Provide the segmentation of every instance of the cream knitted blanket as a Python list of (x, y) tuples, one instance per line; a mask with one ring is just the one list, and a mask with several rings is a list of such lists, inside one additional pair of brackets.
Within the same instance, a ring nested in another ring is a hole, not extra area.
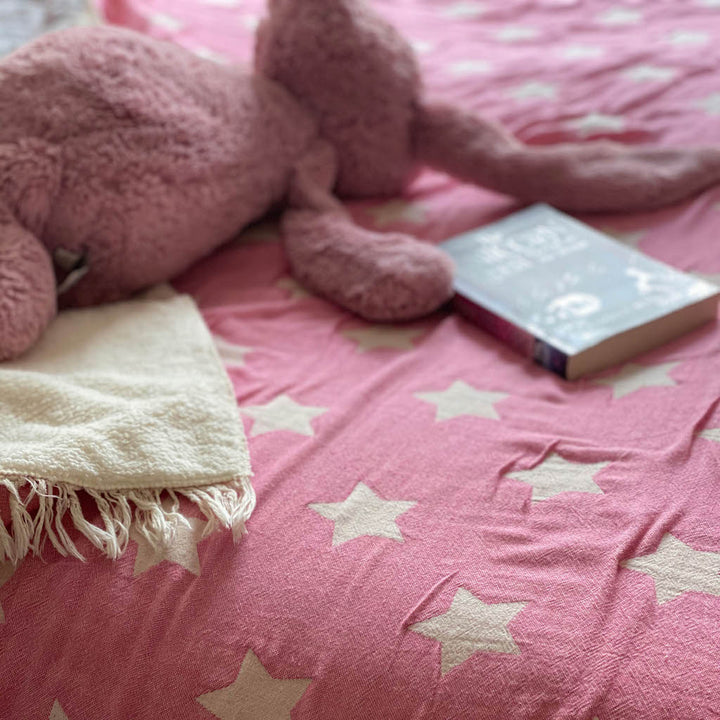
[[(46, 538), (62, 553), (82, 557), (67, 528), (71, 525), (111, 559), (119, 556), (126, 546), (132, 524), (157, 548), (170, 540), (178, 522), (187, 522), (179, 512), (179, 494), (193, 501), (208, 520), (206, 534), (220, 526), (231, 529), (237, 540), (255, 504), (248, 451), (232, 388), (207, 329), (192, 300), (184, 295), (160, 299), (150, 298), (61, 313), (33, 351), (20, 360), (0, 365), (0, 517), (10, 515), (0, 522), (0, 561), (19, 562), (28, 552), (39, 553)], [(89, 497), (100, 512), (87, 512)]]

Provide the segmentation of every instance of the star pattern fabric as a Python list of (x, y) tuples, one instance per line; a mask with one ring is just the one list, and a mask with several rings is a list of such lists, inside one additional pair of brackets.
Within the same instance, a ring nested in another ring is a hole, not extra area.
[[(173, 281), (176, 292), (191, 293), (216, 333), (251, 444), (258, 507), (239, 543), (223, 531), (202, 539), (198, 518), (157, 556), (136, 535), (117, 562), (102, 561), (84, 536), (73, 534), (88, 563), (61, 557), (48, 542), (41, 558), (1, 572), (0, 717), (34, 720), (159, 719), (251, 720), (456, 718), (582, 720), (708, 720), (720, 715), (718, 464), (720, 456), (720, 386), (716, 380), (720, 328), (709, 327), (634, 360), (636, 374), (624, 364), (582, 381), (563, 382), (479, 331), (450, 308), (408, 324), (374, 326), (305, 291), (290, 278), (278, 222), (260, 220)], [(508, 0), (371, 1), (414, 45), (428, 96), (500, 121), (514, 135), (536, 148), (563, 142), (619, 142), (637, 146), (720, 146), (719, 8), (716, 0), (658, 1)], [(211, 74), (233, 72), (253, 57), (253, 31), (268, 9), (264, 0), (105, 0), (94, 4), (115, 11), (115, 19), (218, 63)], [(516, 199), (457, 181), (431, 169), (418, 174), (405, 197), (347, 200), (348, 212), (365, 228), (402, 231), (432, 245), (516, 210)], [(720, 275), (717, 242), (720, 184), (686, 201), (647, 213), (576, 213), (619, 241), (716, 283)], [(7, 523), (9, 507), (0, 487), (0, 517)], [(63, 527), (72, 533), (72, 510), (68, 506)], [(201, 514), (182, 499), (188, 518)], [(8, 0), (23, 9), (42, 4)]]
[(559, 494), (567, 492), (602, 493), (602, 489), (594, 482), (594, 477), (611, 463), (607, 462), (591, 463), (571, 462), (556, 453), (552, 453), (538, 465), (528, 470), (516, 471), (507, 475), (508, 478), (519, 480), (532, 486), (532, 501), (539, 501), (546, 500)]
[(220, 720), (291, 720), (291, 711), (296, 706), (311, 683), (313, 679), (275, 679), (268, 672), (252, 650), (247, 650), (236, 679), (231, 685), (199, 696), (196, 701)]
[(456, 380), (446, 390), (442, 391), (415, 393), (415, 397), (425, 402), (435, 404), (437, 408), (436, 421), (441, 421), (463, 416), (473, 416), (497, 420), (501, 417), (493, 405), (509, 396), (505, 393), (493, 392), (479, 390), (461, 380)]
[(529, 81), (508, 91), (508, 95), (516, 100), (543, 99), (555, 98), (557, 94), (557, 87), (552, 84), (534, 81)]
[(230, 57), (214, 51), (209, 48), (202, 46), (196, 46), (191, 48), (190, 48), (193, 53), (203, 58), (222, 65), (227, 65), (230, 61)]
[(183, 21), (173, 15), (167, 13), (153, 12), (148, 16), (153, 25), (161, 29), (172, 33), (180, 31), (185, 27)]
[(476, 60), (465, 60), (453, 62), (449, 67), (450, 73), (456, 76), (462, 76), (480, 74), (486, 74), (490, 72), (493, 66), (488, 61), (475, 59)]
[(539, 32), (536, 28), (527, 26), (507, 26), (495, 32), (495, 38), (500, 41), (510, 43), (520, 41), (533, 39), (537, 37)]
[(327, 412), (327, 408), (302, 405), (283, 393), (264, 405), (246, 406), (241, 408), (242, 413), (251, 417), (254, 421), (250, 435), (254, 437), (263, 434), (280, 430), (288, 431), (312, 437), (315, 433), (311, 421)]
[(720, 115), (720, 91), (709, 95), (697, 101), (696, 104), (699, 108), (703, 109), (708, 116), (714, 117)]
[(720, 442), (720, 428), (708, 428), (700, 431), (700, 436), (706, 439), (711, 440), (716, 442)]
[(219, 336), (214, 335), (213, 339), (221, 359), (226, 366), (231, 367), (241, 367), (245, 365), (245, 355), (252, 352), (253, 348), (235, 344)]
[(235, 8), (241, 6), (242, 0), (201, 0), (202, 4), (213, 6), (229, 8)]
[(508, 624), (525, 608), (527, 602), (514, 602), (486, 604), (466, 589), (461, 587), (457, 590), (450, 607), (445, 613), (413, 624), (409, 629), (441, 643), (441, 674), (444, 675), (467, 660), (477, 652), (520, 654), (520, 650), (508, 628)]
[(412, 350), (416, 339), (423, 334), (425, 330), (414, 328), (404, 328), (387, 325), (376, 325), (368, 327), (347, 329), (342, 331), (342, 335), (356, 342), (358, 352), (363, 353), (378, 349), (403, 350)]
[(668, 375), (680, 363), (673, 362), (647, 366), (643, 366), (635, 363), (629, 363), (616, 373), (593, 381), (597, 384), (613, 387), (613, 398), (618, 399), (624, 397), (644, 388), (657, 387), (671, 387), (678, 384)]
[(672, 44), (678, 46), (691, 46), (704, 45), (710, 41), (710, 35), (705, 32), (693, 30), (673, 30), (668, 36), (668, 41)]
[(604, 49), (601, 47), (589, 45), (570, 44), (559, 49), (559, 54), (564, 58), (568, 60), (581, 60), (592, 59), (600, 57), (605, 53)]
[(450, 18), (474, 18), (479, 16), (486, 12), (487, 8), (485, 3), (469, 0), (462, 2), (456, 2), (449, 5), (442, 10), (443, 15)]
[(597, 19), (601, 23), (605, 25), (614, 25), (612, 26), (636, 24), (642, 21), (642, 12), (627, 8), (617, 7), (608, 10), (599, 15)]
[(314, 296), (309, 291), (292, 278), (281, 278), (276, 284), (276, 286), (289, 292), (290, 298), (294, 300), (303, 299)]
[(416, 54), (420, 55), (424, 55), (432, 52), (435, 48), (434, 44), (430, 42), (423, 40), (416, 39), (410, 42)]
[(632, 558), (621, 563), (623, 567), (647, 574), (653, 578), (658, 605), (672, 600), (687, 592), (697, 592), (720, 596), (720, 553), (695, 550), (669, 533), (665, 533), (655, 553)]
[(319, 503), (310, 504), (309, 508), (325, 518), (334, 521), (332, 545), (336, 546), (362, 536), (372, 536), (388, 538), (403, 542), (404, 538), (396, 522), (398, 517), (416, 505), (415, 501), (400, 501), (384, 500), (363, 483), (359, 482), (350, 494), (343, 502)]
[(149, 543), (146, 538), (136, 531), (131, 531), (131, 539), (137, 543), (138, 547), (133, 572), (134, 577), (140, 575), (164, 561), (182, 566), (191, 573), (197, 576), (201, 574), (197, 545), (202, 538), (206, 522), (194, 517), (190, 517), (176, 524), (174, 536), (168, 545), (161, 550), (155, 550)]
[(260, 24), (260, 16), (253, 14), (249, 14), (242, 17), (242, 23), (248, 31), (254, 32)]
[[(15, 571), (15, 566), (10, 563), (0, 564), (0, 588), (10, 580), (13, 575)], [(5, 617), (3, 608), (0, 602), (0, 624), (5, 623)]]
[(677, 71), (673, 68), (648, 65), (637, 65), (621, 73), (623, 77), (634, 82), (653, 82), (666, 81), (671, 79), (677, 75)]
[(49, 716), (49, 720), (70, 720), (66, 714), (63, 709), (58, 700), (55, 700)]
[(611, 133), (623, 131), (625, 127), (625, 119), (622, 117), (592, 112), (568, 123), (569, 127), (577, 131), (581, 137), (587, 137), (594, 134), (601, 133)]
[(412, 203), (402, 200), (393, 200), (383, 204), (368, 208), (367, 213), (373, 217), (375, 225), (380, 228), (397, 223), (404, 223), (419, 224), (424, 222), (426, 214), (422, 206), (416, 203)]

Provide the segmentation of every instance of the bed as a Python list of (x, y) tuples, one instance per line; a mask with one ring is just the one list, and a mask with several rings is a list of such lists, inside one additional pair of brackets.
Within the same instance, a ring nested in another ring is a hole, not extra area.
[[(10, 720), (461, 720), (710, 720), (720, 717), (720, 397), (720, 334), (713, 324), (597, 376), (568, 383), (525, 360), (448, 310), (403, 326), (370, 325), (305, 292), (289, 275), (275, 224), (269, 220), (251, 228), (173, 283), (197, 301), (228, 369), (250, 444), (258, 504), (239, 545), (220, 532), (201, 540), (202, 523), (196, 518), (162, 557), (149, 552), (138, 537), (119, 561), (63, 559), (53, 551), (0, 571), (0, 717)], [(672, 145), (720, 142), (720, 3), (716, 0), (378, 0), (374, 4), (413, 40), (431, 93), (500, 120), (527, 143), (611, 139)], [(256, 0), (107, 0), (99, 8), (103, 18), (180, 44), (216, 62), (247, 62), (263, 3)], [(351, 204), (353, 217), (368, 228), (408, 231), (432, 243), (501, 217), (518, 207), (512, 200), (426, 172), (402, 198)], [(720, 188), (684, 204), (647, 214), (580, 217), (654, 258), (720, 282)]]

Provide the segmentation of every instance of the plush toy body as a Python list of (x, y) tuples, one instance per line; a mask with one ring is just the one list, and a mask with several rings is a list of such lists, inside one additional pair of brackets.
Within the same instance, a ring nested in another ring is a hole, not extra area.
[[(369, 197), (399, 193), (422, 163), (526, 201), (546, 201), (571, 210), (623, 210), (655, 207), (682, 199), (720, 180), (720, 149), (676, 150), (630, 149), (604, 142), (529, 149), (492, 124), (451, 107), (430, 104), (425, 100), (412, 51), (397, 33), (358, 0), (270, 0), (270, 16), (259, 29), (255, 72), (218, 66), (171, 45), (118, 29), (105, 28), (65, 31), (42, 38), (0, 62), (0, 360), (15, 357), (33, 345), (57, 310), (57, 284), (61, 283), (60, 305), (85, 305), (115, 300), (174, 276), (275, 207), (283, 208), (284, 245), (294, 272), (310, 288), (371, 320), (402, 320), (420, 316), (440, 306), (451, 294), (452, 267), (439, 251), (404, 235), (372, 233), (354, 226), (335, 197)], [(61, 282), (68, 272), (73, 283)]]

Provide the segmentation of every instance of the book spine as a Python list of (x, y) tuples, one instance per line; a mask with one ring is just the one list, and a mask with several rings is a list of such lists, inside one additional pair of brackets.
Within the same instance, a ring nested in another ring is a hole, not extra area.
[(453, 299), (453, 305), (459, 314), (507, 345), (525, 357), (530, 358), (540, 365), (564, 378), (566, 374), (568, 358), (566, 354), (549, 344), (537, 338), (530, 333), (506, 319), (477, 304), (465, 296), (456, 293)]

